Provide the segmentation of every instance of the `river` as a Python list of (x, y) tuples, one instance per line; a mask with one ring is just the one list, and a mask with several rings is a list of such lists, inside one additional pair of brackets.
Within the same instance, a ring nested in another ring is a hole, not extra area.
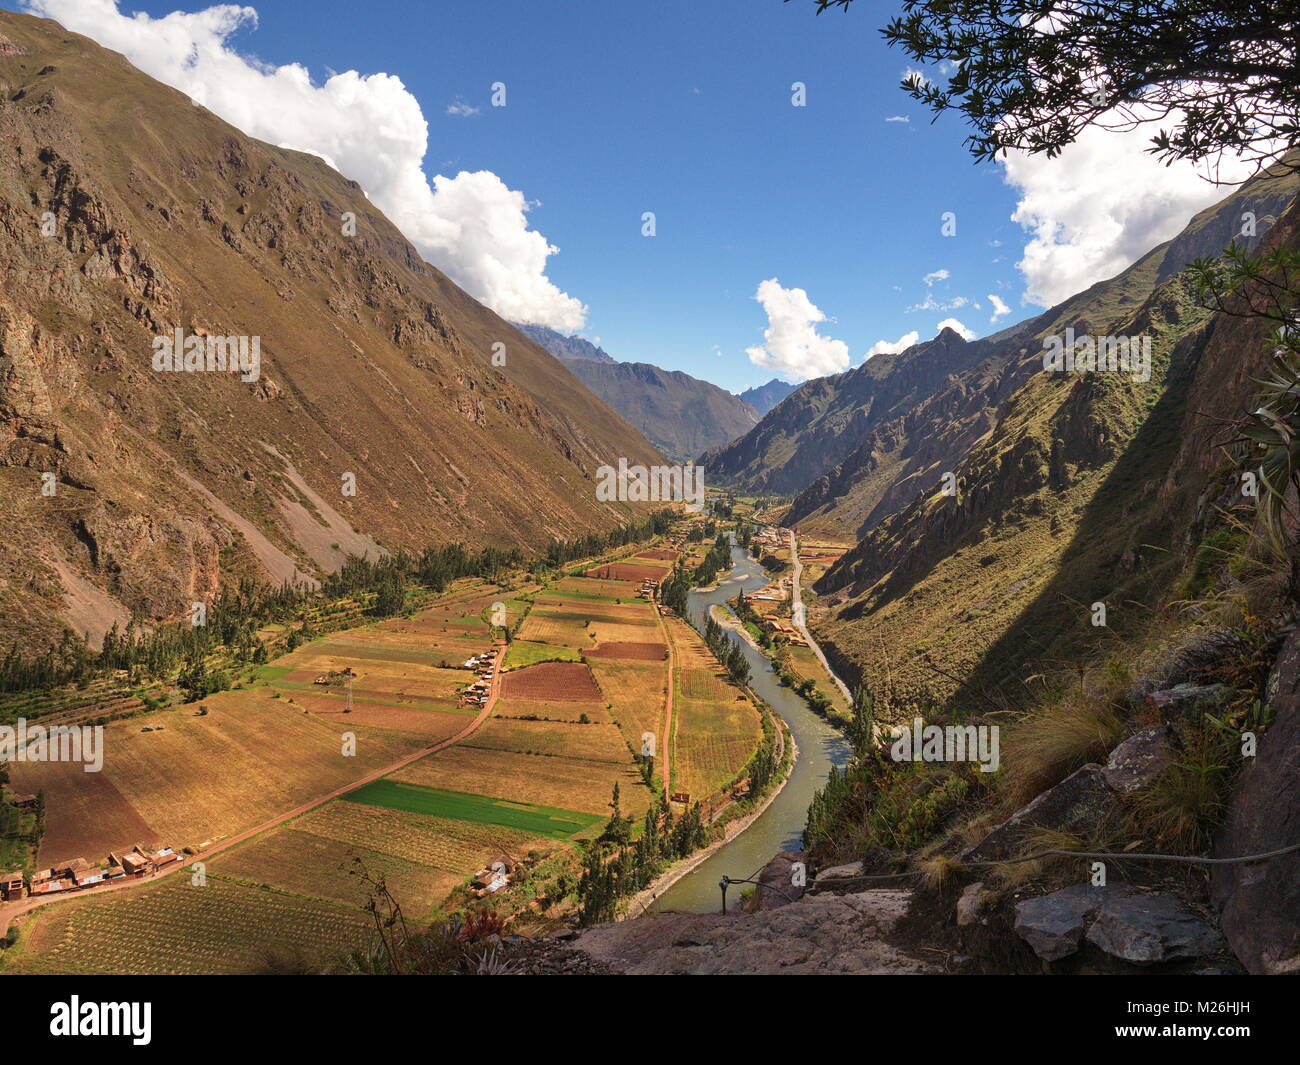
[[(823, 785), (831, 767), (844, 765), (851, 751), (844, 736), (811, 711), (799, 696), (781, 684), (768, 659), (731, 632), (728, 637), (739, 643), (751, 664), (751, 688), (787, 723), (800, 752), (789, 781), (763, 813), (744, 831), (658, 896), (648, 911), (679, 910), (693, 912), (717, 912), (722, 898), (717, 884), (724, 874), (738, 880), (751, 876), (779, 851), (800, 849), (807, 810), (815, 792)], [(709, 607), (734, 598), (741, 589), (753, 593), (768, 583), (768, 577), (759, 563), (744, 549), (732, 545), (733, 569), (724, 581), (712, 590), (690, 592), (688, 608), (692, 624), (702, 632)], [(733, 887), (728, 894), (728, 909), (739, 903), (740, 887)]]

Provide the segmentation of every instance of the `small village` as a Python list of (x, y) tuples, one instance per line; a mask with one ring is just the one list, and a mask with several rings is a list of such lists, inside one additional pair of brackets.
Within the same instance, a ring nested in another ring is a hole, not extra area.
[(119, 853), (110, 852), (102, 865), (96, 865), (81, 857), (32, 874), (28, 882), (20, 871), (0, 874), (0, 898), (7, 902), (17, 901), (29, 896), (36, 897), (81, 890), (108, 882), (130, 878), (140, 879), (153, 874), (181, 860), (183, 856), (171, 847), (150, 848), (137, 844), (129, 850)]
[(497, 671), (504, 648), (500, 645), (495, 645), (487, 650), (471, 657), (463, 663), (463, 668), (474, 671), (475, 679), (460, 691), (460, 706), (486, 706), (490, 696), (492, 683)]

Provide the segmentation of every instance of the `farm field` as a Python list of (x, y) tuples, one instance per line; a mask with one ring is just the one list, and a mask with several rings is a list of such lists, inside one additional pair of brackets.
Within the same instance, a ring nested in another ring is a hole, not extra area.
[[(316, 937), (322, 957), (336, 957), (365, 939), (367, 889), (356, 870), (382, 877), (411, 920), (430, 919), (475, 871), (501, 856), (548, 855), (596, 833), (608, 817), (611, 791), (618, 784), (623, 814), (639, 819), (654, 798), (633, 757), (647, 731), (671, 754), (672, 786), (700, 800), (734, 781), (762, 737), (758, 710), (729, 684), (694, 629), (669, 617), (677, 652), (676, 677), (668, 678), (664, 632), (654, 604), (636, 596), (641, 577), (623, 570), (610, 577), (564, 577), (545, 587), (503, 588), (477, 581), (461, 583), (411, 616), (331, 632), (256, 670), (252, 687), (206, 697), (204, 716), (195, 705), (111, 724), (105, 770), (97, 775), (59, 764), (15, 767), (14, 788), (46, 791), (48, 815), (42, 865), (139, 843), (184, 847), (237, 834), (463, 730), (479, 710), (459, 706), (459, 691), (473, 675), (462, 663), (491, 645), (488, 611), (501, 602), (516, 629), (491, 715), (466, 738), (210, 858), (207, 888), (192, 888), (185, 872), (141, 888), (62, 902), (37, 912), (11, 971), (233, 972), (257, 969), (272, 953), (285, 956), (321, 922), (330, 922), (331, 935)], [(651, 548), (618, 564), (664, 576), (678, 552)], [(672, 682), (676, 698), (672, 736), (664, 736), (665, 687)], [(356, 733), (357, 757), (342, 757), (343, 732)], [(100, 935), (110, 946), (101, 958), (91, 946)], [(352, 712), (347, 709), (346, 669), (351, 671)], [(21, 777), (39, 768), (42, 780)]]
[(539, 644), (547, 644), (558, 647), (577, 649), (590, 646), (593, 642), (592, 637), (588, 635), (585, 617), (581, 613), (560, 611), (547, 602), (535, 605), (522, 624), (517, 635), (519, 640)]
[(371, 919), (361, 910), (230, 883), (210, 876), (205, 886), (194, 887), (187, 876), (172, 876), (152, 886), (100, 898), (69, 900), (50, 907), (26, 932), (18, 956), (5, 962), (3, 973), (165, 974), (242, 973), (262, 971), (271, 958), (294, 959), (319, 968), (365, 942)]
[(662, 661), (666, 659), (667, 645), (661, 642), (630, 642), (605, 642), (597, 647), (584, 651), (583, 658), (589, 661), (593, 659), (641, 661)]
[(544, 721), (577, 722), (584, 716), (591, 722), (606, 724), (613, 722), (613, 718), (603, 703), (588, 703), (569, 700), (544, 700), (513, 697), (499, 700), (493, 717), (494, 721), (514, 719), (535, 719)]
[(472, 873), (502, 855), (516, 857), (532, 852), (545, 852), (555, 845), (553, 838), (499, 824), (445, 817), (339, 798), (215, 859), (209, 866), (209, 874), (354, 906), (364, 905), (369, 890), (358, 874), (362, 868), (372, 877), (380, 875), (409, 918), (422, 919), (431, 915), (457, 886), (466, 882)]
[(603, 599), (632, 601), (636, 600), (640, 582), (635, 580), (596, 579), (589, 577), (565, 577), (547, 587), (546, 591), (536, 597), (539, 602), (543, 597), (582, 599)]
[(512, 671), (505, 674), (502, 682), (502, 694), (508, 698), (516, 697), (534, 699), (564, 701), (599, 702), (601, 694), (594, 681), (588, 666), (580, 662), (546, 662), (521, 670)]
[(629, 757), (623, 765), (559, 756), (536, 755), (484, 748), (468, 748), (458, 744), (396, 772), (390, 779), (446, 790), (505, 796), (532, 804), (561, 807), (602, 817), (607, 816), (613, 782), (620, 783), (624, 812), (640, 816), (649, 805), (649, 793)]
[(511, 642), (505, 658), (504, 665), (506, 669), (518, 669), (548, 661), (580, 661), (580, 652), (572, 648), (544, 643), (531, 642), (517, 639)]
[(213, 694), (202, 701), (209, 713), (199, 717), (195, 705), (112, 723), (105, 727), (103, 771), (87, 774), (79, 763), (16, 763), (12, 768), (12, 786), (21, 791), (45, 791), (46, 827), (38, 860), (43, 866), (81, 856), (94, 860), (112, 850), (140, 843), (163, 843), (177, 848), (241, 832), (428, 745), (425, 737), (372, 730), (349, 718), (347, 730), (357, 734), (355, 756), (343, 755), (342, 728), (275, 699), (267, 687)]
[(676, 649), (678, 669), (670, 766), (674, 789), (702, 798), (726, 786), (736, 778), (761, 740), (762, 726), (758, 708), (726, 681), (719, 667), (696, 632), (678, 618), (666, 618)]
[(835, 708), (845, 714), (850, 712), (849, 704), (839, 687), (830, 678), (810, 647), (801, 642), (784, 645), (788, 648), (790, 667), (802, 678), (811, 678), (815, 681), (817, 689), (828, 699)]
[(640, 751), (643, 733), (649, 732), (655, 735), (657, 745), (665, 741), (662, 735), (667, 673), (661, 654), (659, 662), (622, 661), (605, 658), (592, 659), (589, 664), (606, 701), (613, 707), (612, 713), (627, 743), (635, 750)]
[(493, 719), (464, 741), (464, 746), (517, 751), (537, 754), (560, 755), (597, 761), (618, 763), (627, 759), (629, 751), (616, 725), (611, 722), (605, 724)]
[(259, 887), (264, 885), (295, 895), (312, 897), (361, 908), (367, 902), (369, 887), (357, 873), (363, 868), (373, 878), (382, 875), (386, 884), (405, 912), (415, 917), (429, 912), (466, 876), (462, 873), (421, 865), (354, 842), (344, 842), (296, 828), (283, 827), (215, 858), (209, 869), (209, 874)]
[(504, 827), (555, 839), (567, 838), (601, 821), (598, 816), (526, 802), (496, 798), (477, 794), (452, 792), (393, 780), (380, 780), (368, 784), (344, 797), (342, 801), (359, 803), (407, 812)]
[(667, 572), (663, 567), (652, 564), (649, 559), (636, 562), (629, 561), (603, 564), (587, 571), (588, 575), (597, 579), (637, 582), (647, 579), (659, 579)]

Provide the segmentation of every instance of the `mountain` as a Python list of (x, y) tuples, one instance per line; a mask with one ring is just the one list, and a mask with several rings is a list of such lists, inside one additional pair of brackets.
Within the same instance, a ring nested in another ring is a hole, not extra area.
[(795, 390), (797, 386), (775, 378), (763, 385), (748, 389), (739, 394), (740, 398), (754, 407), (760, 416), (765, 415), (774, 407)]
[(602, 349), (580, 336), (567, 336), (547, 327), (533, 324), (515, 323), (515, 328), (563, 361), (588, 360), (609, 363), (616, 361)]
[[(358, 187), (314, 156), (255, 141), (106, 49), (47, 20), (0, 11), (0, 235), (0, 474), (5, 500), (0, 566), (0, 629), (34, 643), (55, 638), (64, 624), (93, 635), (134, 610), (152, 619), (176, 618), (231, 579), (305, 579), (337, 567), (345, 555), (452, 541), (542, 549), (551, 539), (605, 529), (631, 516), (627, 506), (598, 502), (593, 474), (603, 464), (663, 461), (652, 446), (557, 360), (428, 265)], [(179, 329), (189, 336), (243, 337), (250, 356), (257, 337), (261, 367), (250, 382), (230, 373), (155, 370), (156, 343)], [(497, 344), (504, 344), (505, 365), (493, 365)]]
[[(839, 533), (859, 542), (815, 584), (814, 628), (833, 659), (849, 674), (943, 696), (989, 704), (1017, 698), (1025, 675), (1067, 669), (1073, 661), (1103, 658), (1118, 636), (1141, 633), (1211, 538), (1234, 535), (1218, 524), (1244, 504), (1230, 428), (1251, 408), (1271, 354), (1264, 325), (1205, 309), (1182, 269), (1190, 260), (1236, 243), (1295, 242), (1295, 199), (1300, 180), (1286, 172), (1258, 177), (1193, 219), (1179, 237), (1154, 249), (1131, 267), (1005, 334), (939, 353), (950, 368), (966, 361), (944, 383), (889, 419), (876, 420), (841, 462), (796, 496), (784, 521), (813, 534)], [(1044, 346), (1070, 329), (1077, 335), (1148, 338), (1152, 355), (1149, 381), (1131, 373), (1052, 373), (1043, 369)], [(1242, 238), (1239, 221), (1249, 211), (1259, 219), (1258, 238)], [(1108, 608), (1104, 627), (1090, 621), (1096, 602)]]
[(745, 434), (758, 422), (759, 414), (741, 398), (719, 387), (679, 371), (667, 371), (650, 364), (617, 362), (601, 349), (578, 337), (568, 337), (542, 327), (520, 325), (520, 329), (561, 359), (588, 388), (626, 418), (666, 455), (682, 462), (716, 445), (723, 444)]
[(993, 350), (987, 341), (968, 342), (947, 327), (933, 339), (896, 354), (878, 355), (851, 370), (804, 383), (764, 416), (745, 436), (703, 454), (699, 461), (712, 473), (714, 480), (748, 489), (782, 495), (797, 493), (841, 463), (874, 428), (913, 409), (927, 397), (940, 390), (948, 378), (982, 362)]

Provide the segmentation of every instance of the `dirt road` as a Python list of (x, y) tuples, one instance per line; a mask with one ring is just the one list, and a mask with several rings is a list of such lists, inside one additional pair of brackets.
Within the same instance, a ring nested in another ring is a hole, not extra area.
[(800, 583), (802, 572), (802, 564), (799, 559), (797, 541), (793, 530), (788, 530), (789, 542), (793, 567), (792, 590), (792, 621), (831, 679), (837, 686), (851, 705), (853, 697), (847, 685), (835, 674), (822, 650), (806, 627)]

